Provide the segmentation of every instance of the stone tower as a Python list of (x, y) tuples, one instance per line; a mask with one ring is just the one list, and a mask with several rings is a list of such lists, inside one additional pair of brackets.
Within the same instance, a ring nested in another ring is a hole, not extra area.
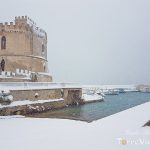
[[(52, 77), (49, 75), (48, 71), (47, 50), (47, 35), (45, 31), (40, 28), (36, 26), (35, 22), (26, 16), (21, 16), (23, 17), (18, 16), (20, 17), (15, 17), (15, 23), (11, 22), (9, 23), (5, 22), (5, 24), (1, 23), (0, 24), (0, 62), (3, 57), (5, 61), (5, 73), (1, 74), (1, 78), (8, 75), (15, 81), (20, 77), (21, 82), (23, 78), (22, 76), (28, 75), (29, 79), (28, 81), (32, 81), (33, 80), (32, 75), (36, 74), (37, 78), (35, 81), (52, 81)], [(2, 78), (0, 81), (3, 81)], [(25, 78), (27, 79), (27, 77), (23, 77)], [(13, 75), (13, 77), (10, 76)]]

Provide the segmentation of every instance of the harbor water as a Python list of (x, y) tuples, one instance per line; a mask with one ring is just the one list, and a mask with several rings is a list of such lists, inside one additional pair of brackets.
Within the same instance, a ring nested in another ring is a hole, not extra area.
[(39, 114), (36, 114), (31, 117), (53, 118), (65, 118), (69, 119), (80, 120), (90, 122), (103, 118), (108, 116), (119, 112), (130, 108), (144, 103), (150, 101), (150, 93), (132, 92), (128, 92), (126, 93), (121, 93), (118, 95), (108, 95), (106, 96), (104, 101), (103, 102), (99, 102), (91, 103), (83, 105), (70, 107), (59, 110), (51, 111)]

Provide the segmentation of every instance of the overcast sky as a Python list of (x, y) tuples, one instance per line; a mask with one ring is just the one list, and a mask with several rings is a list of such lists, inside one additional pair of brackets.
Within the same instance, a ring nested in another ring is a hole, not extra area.
[(0, 9), (1, 15), (0, 22), (11, 21), (17, 16), (27, 15), (35, 21), (39, 27), (43, 28), (48, 33), (48, 51), (49, 71), (52, 73), (54, 81), (59, 82), (78, 82), (88, 84), (119, 84), (150, 83), (150, 9), (150, 0), (52, 0), (1, 0)]

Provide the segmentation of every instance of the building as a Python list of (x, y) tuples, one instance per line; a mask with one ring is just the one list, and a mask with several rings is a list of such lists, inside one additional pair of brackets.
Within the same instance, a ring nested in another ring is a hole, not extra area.
[(18, 16), (20, 17), (15, 17), (15, 22), (11, 22), (0, 23), (0, 61), (1, 61), (3, 57), (5, 61), (5, 70), (1, 72), (0, 79), (1, 83), (3, 81), (38, 81), (42, 82), (46, 81), (52, 81), (52, 77), (48, 72), (47, 50), (47, 35), (45, 31), (40, 28), (36, 26), (36, 23), (26, 16), (22, 16), (22, 17)]
[(142, 85), (137, 85), (136, 88), (138, 91), (146, 93), (150, 93), (150, 85), (146, 85), (140, 84)]

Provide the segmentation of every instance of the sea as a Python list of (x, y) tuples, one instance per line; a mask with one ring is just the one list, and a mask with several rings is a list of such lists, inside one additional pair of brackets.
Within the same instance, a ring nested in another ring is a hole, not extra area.
[(38, 114), (35, 114), (34, 117), (47, 118), (55, 118), (70, 119), (83, 121), (90, 122), (106, 117), (114, 114), (125, 110), (136, 106), (150, 101), (150, 93), (134, 92), (128, 92), (124, 93), (120, 93), (119, 95), (106, 95), (104, 101), (100, 102), (89, 103), (87, 104), (77, 106), (73, 106), (65, 108), (60, 110), (50, 111)]

